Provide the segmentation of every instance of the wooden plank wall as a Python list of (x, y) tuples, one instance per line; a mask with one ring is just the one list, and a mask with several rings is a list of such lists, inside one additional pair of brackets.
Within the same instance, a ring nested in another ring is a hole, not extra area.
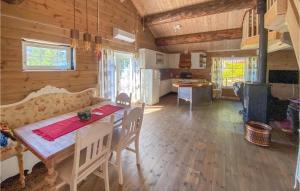
[[(283, 51), (278, 51), (271, 53), (268, 54), (268, 61), (267, 70), (297, 70), (299, 71), (298, 65), (297, 61), (296, 56), (293, 50), (281, 50)], [(290, 84), (285, 84), (275, 83), (277, 84), (272, 84), (271, 89), (271, 91), (272, 95), (281, 99), (287, 99), (291, 98), (295, 99), (299, 99), (299, 84), (294, 85)]]
[[(294, 52), (292, 51), (294, 50), (280, 50), (282, 51), (271, 52), (273, 53), (268, 53), (268, 60), (267, 67), (268, 71), (271, 70), (299, 70), (296, 57)], [(294, 85), (288, 84), (283, 84), (275, 83), (277, 84), (272, 84), (271, 88), (271, 92), (273, 96), (280, 98), (280, 99), (299, 98), (299, 84)], [(208, 58), (208, 67), (211, 67), (211, 58), (214, 57), (229, 57), (234, 56), (238, 57), (249, 56), (256, 56), (256, 50), (247, 50), (243, 51), (236, 51), (214, 52), (210, 52), (207, 54)], [(230, 97), (234, 96), (233, 90), (231, 89), (226, 89), (221, 93), (226, 97)]]
[[(231, 56), (237, 57), (241, 57), (256, 56), (256, 50), (242, 50), (238, 51), (227, 51), (213, 52), (209, 52), (207, 55), (208, 66), (211, 67), (212, 65), (212, 58), (215, 57), (233, 57)], [(234, 93), (232, 88), (224, 88), (222, 91), (222, 95), (224, 98), (235, 99), (236, 99), (236, 97)]]
[[(93, 51), (87, 53), (82, 49), (83, 45), (82, 41), (76, 53), (76, 71), (54, 72), (26, 72), (22, 71), (22, 55), (21, 38), (26, 38), (57, 42), (65, 43), (69, 43), (69, 37), (70, 29), (73, 28), (73, 0), (25, 0), (21, 5), (10, 5), (1, 1), (1, 95), (1, 104), (7, 104), (15, 102), (22, 99), (31, 92), (39, 89), (48, 84), (59, 87), (63, 87), (71, 91), (80, 91), (90, 87), (96, 87), (98, 80), (98, 64), (97, 59)], [(153, 36), (148, 29), (143, 30), (135, 8), (129, 0), (122, 3), (118, 0), (100, 0), (100, 25), (101, 34), (104, 38), (103, 46), (110, 47), (113, 49), (134, 52), (135, 48), (134, 44), (130, 44), (112, 39), (112, 27), (118, 27), (129, 32), (133, 32), (138, 25), (138, 47), (156, 49)], [(85, 20), (85, 1), (81, 0), (76, 0), (76, 23), (77, 27), (80, 31), (80, 39), (82, 40), (82, 33), (86, 31)], [(97, 0), (88, 0), (89, 30), (93, 36), (96, 34), (97, 18)]]

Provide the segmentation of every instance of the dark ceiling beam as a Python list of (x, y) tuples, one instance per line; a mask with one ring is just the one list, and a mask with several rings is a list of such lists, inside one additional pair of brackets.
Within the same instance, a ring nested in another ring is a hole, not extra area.
[(226, 12), (243, 9), (252, 8), (256, 5), (256, 0), (213, 0), (215, 1), (204, 2), (206, 3), (201, 3), (176, 9), (156, 14), (149, 15), (144, 18), (144, 21), (147, 26), (151, 25), (167, 23), (181, 20), (185, 19), (189, 19), (198, 17), (210, 15)]
[(236, 39), (241, 39), (242, 37), (242, 28), (236, 28), (232, 29), (228, 29), (224, 30), (213, 31), (198, 33), (188, 34), (176, 36), (163, 37), (154, 39), (157, 46), (166, 46), (180, 44), (197, 43), (215, 41), (225, 40)]

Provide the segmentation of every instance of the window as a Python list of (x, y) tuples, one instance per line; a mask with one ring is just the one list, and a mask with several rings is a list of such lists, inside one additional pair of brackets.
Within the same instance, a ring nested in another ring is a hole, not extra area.
[(22, 43), (23, 65), (23, 70), (57, 70), (75, 70), (75, 50), (68, 45), (43, 41), (23, 39)]
[(223, 87), (232, 87), (235, 82), (239, 82), (244, 81), (244, 67), (246, 64), (246, 60), (244, 59), (225, 59), (223, 63), (223, 70), (222, 75), (223, 83)]
[(212, 58), (212, 82), (214, 82), (217, 88), (228, 87), (232, 87), (235, 82), (255, 82), (257, 78), (257, 57), (224, 57), (226, 58), (218, 57), (214, 57), (216, 58)]

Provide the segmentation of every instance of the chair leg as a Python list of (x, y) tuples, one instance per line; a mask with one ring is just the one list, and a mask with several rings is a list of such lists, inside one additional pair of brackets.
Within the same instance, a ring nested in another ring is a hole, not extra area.
[(108, 165), (108, 160), (102, 165), (104, 165), (103, 169), (104, 173), (104, 177), (105, 187), (105, 191), (109, 191), (110, 190), (109, 185), (109, 180)]
[(136, 161), (137, 165), (140, 165), (140, 161), (139, 148), (139, 138), (138, 136), (135, 140), (135, 147), (136, 157)]
[(111, 151), (109, 159), (110, 162), (113, 156), (113, 151)]
[(117, 160), (116, 160), (118, 169), (119, 183), (121, 185), (123, 185), (123, 179), (122, 168), (121, 157), (122, 151), (120, 150), (121, 151), (117, 151), (117, 158), (116, 156)]
[(70, 184), (70, 191), (77, 191), (77, 186), (76, 182), (74, 182)]
[(17, 152), (17, 157), (19, 170), (20, 176), (19, 181), (21, 185), (22, 188), (25, 188), (25, 181), (24, 168), (23, 157), (23, 153), (22, 155), (23, 149), (21, 143), (18, 142), (16, 148), (15, 148)]

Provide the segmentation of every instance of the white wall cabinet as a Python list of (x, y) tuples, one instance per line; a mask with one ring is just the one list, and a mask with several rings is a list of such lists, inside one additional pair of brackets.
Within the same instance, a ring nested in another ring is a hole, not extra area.
[(156, 67), (160, 69), (167, 68), (169, 68), (168, 61), (168, 54), (163, 53), (159, 52), (156, 52), (156, 60), (157, 58), (156, 63)]
[(179, 66), (180, 54), (168, 54), (168, 64), (169, 68), (179, 68)]
[(159, 68), (156, 65), (156, 51), (148, 49), (139, 49), (140, 68), (149, 69), (154, 69)]
[(168, 56), (169, 55), (164, 53), (148, 49), (143, 49), (139, 49), (140, 68), (149, 69), (158, 69), (169, 68)]
[(171, 79), (167, 79), (169, 80), (161, 80), (160, 85), (160, 97), (161, 97), (171, 92), (172, 85), (171, 83)]
[(206, 61), (207, 57), (206, 59), (206, 53), (202, 52), (197, 52), (195, 53), (191, 53), (191, 69), (205, 69), (206, 67), (207, 62)]

